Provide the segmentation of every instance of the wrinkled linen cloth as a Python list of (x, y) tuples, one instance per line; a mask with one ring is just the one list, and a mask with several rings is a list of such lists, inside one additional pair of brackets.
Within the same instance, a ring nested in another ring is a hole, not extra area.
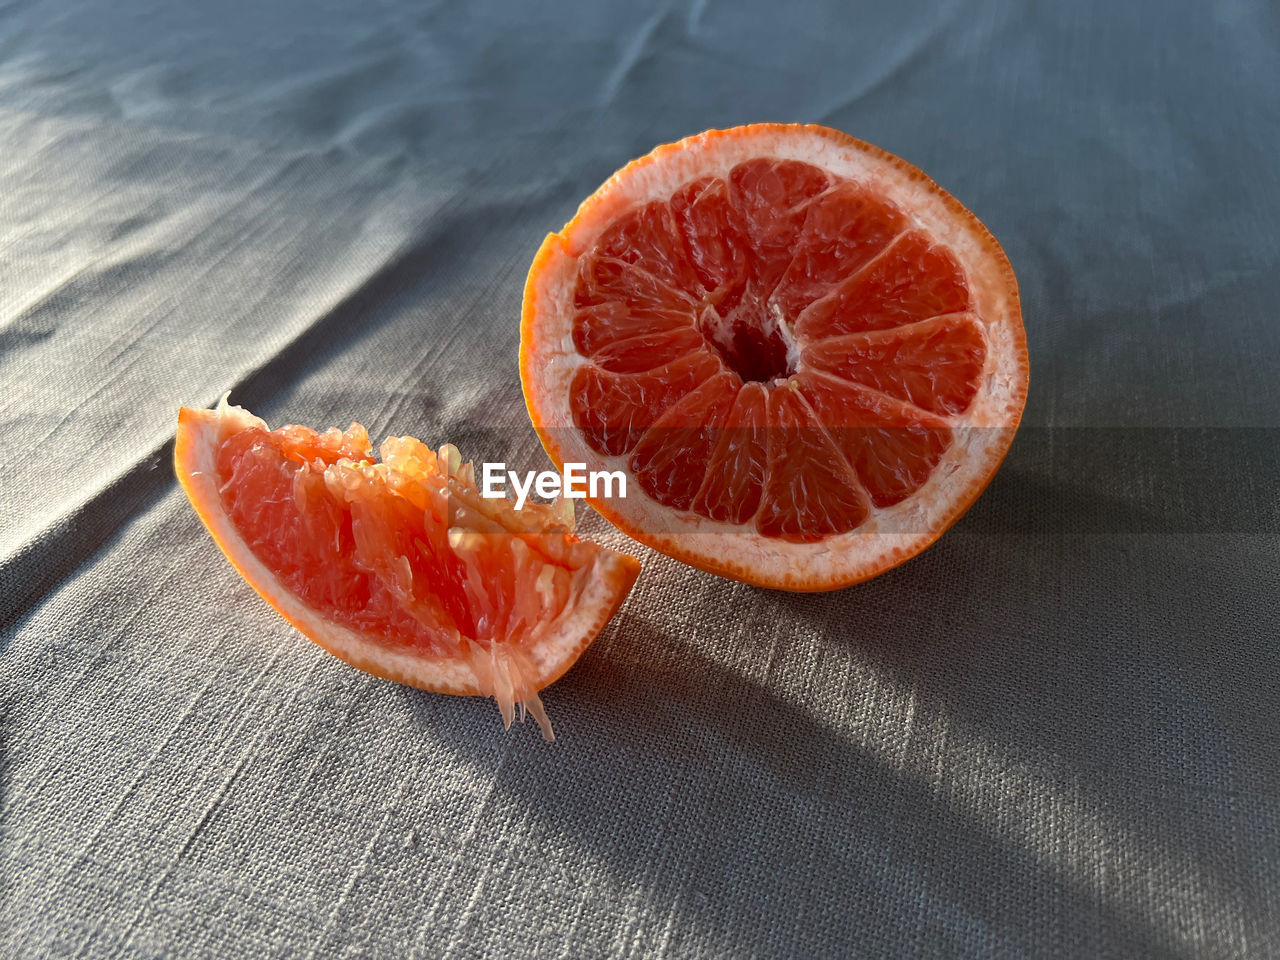
[[(1270, 3), (883, 4), (577, 3), (28, 2), (0, 1), (0, 384), (0, 954), (9, 957), (1280, 957), (1280, 321), (1280, 21)], [(504, 734), (492, 701), (435, 696), (363, 675), (324, 654), (272, 613), (222, 560), (171, 475), (176, 408), (212, 404), (222, 392), (269, 420), (414, 435), (523, 470), (547, 467), (523, 408), (516, 364), (523, 276), (537, 247), (613, 169), (654, 146), (704, 129), (762, 120), (820, 121), (882, 146), (920, 166), (981, 217), (1003, 244), (1020, 278), (1033, 371), (1024, 425), (1000, 474), (967, 516), (928, 552), (870, 583), (823, 596), (769, 592), (703, 575), (630, 542), (585, 510), (585, 534), (640, 556), (645, 571), (625, 607), (576, 667), (543, 695), (559, 737), (546, 745), (530, 723)]]

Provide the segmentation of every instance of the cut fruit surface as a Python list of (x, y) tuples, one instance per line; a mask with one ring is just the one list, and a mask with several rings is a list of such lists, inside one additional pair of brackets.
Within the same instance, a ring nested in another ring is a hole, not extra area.
[(629, 474), (628, 497), (590, 501), (607, 519), (638, 540), (703, 569), (757, 584), (796, 590), (832, 589), (872, 577), (926, 548), (969, 507), (994, 475), (1020, 421), (1028, 384), (1028, 360), (1016, 281), (1000, 245), (972, 214), (919, 170), (880, 149), (824, 127), (764, 124), (706, 133), (660, 148), (624, 167), (582, 204), (573, 220), (543, 243), (528, 274), (522, 322), (521, 377), (530, 416), (551, 459)]
[(310, 639), (353, 666), (385, 678), (440, 693), (493, 696), (508, 726), (516, 713), (532, 712), (548, 740), (553, 734), (537, 693), (567, 670), (615, 613), (640, 572), (637, 560), (574, 537), (572, 502), (527, 503), (518, 512), (508, 500), (481, 498), (472, 468), (450, 444), (435, 452), (412, 437), (390, 437), (380, 447), (381, 462), (376, 461), (366, 431), (355, 423), (346, 432), (289, 426), (276, 430), (225, 399), (216, 410), (180, 410), (175, 452), (175, 472), (197, 513), (229, 560), (257, 592)]

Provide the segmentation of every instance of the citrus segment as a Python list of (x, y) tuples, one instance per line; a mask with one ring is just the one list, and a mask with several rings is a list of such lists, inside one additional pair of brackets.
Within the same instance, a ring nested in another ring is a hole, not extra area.
[(727, 312), (735, 306), (745, 286), (748, 273), (748, 247), (745, 222), (730, 198), (730, 186), (721, 178), (702, 178), (684, 186), (671, 196), (671, 205), (675, 223), (699, 279), (705, 305)]
[(604, 370), (617, 373), (643, 373), (665, 365), (691, 353), (699, 352), (705, 343), (703, 335), (694, 326), (685, 326), (672, 329), (650, 330), (622, 340), (616, 340), (602, 347), (591, 356), (594, 363)]
[(795, 328), (796, 337), (813, 340), (862, 331), (884, 329), (945, 314), (966, 311), (970, 306), (968, 285), (962, 269), (950, 252), (919, 231), (914, 231), (897, 239), (873, 262), (853, 274), (823, 299), (813, 304), (796, 319)]
[(757, 513), (762, 495), (768, 458), (768, 442), (767, 393), (759, 383), (746, 383), (738, 392), (706, 467), (704, 482), (695, 498), (693, 509), (699, 514), (715, 521), (731, 524), (745, 524)]
[(621, 455), (631, 450), (639, 439), (672, 404), (718, 372), (719, 364), (705, 352), (697, 352), (643, 373), (621, 374), (608, 372), (593, 364), (580, 367), (571, 387), (571, 405), (576, 423), (595, 450), (612, 455)]
[(832, 338), (807, 346), (803, 355), (806, 365), (879, 390), (926, 410), (945, 415), (962, 414), (978, 392), (985, 362), (986, 348), (980, 322), (972, 315), (948, 315), (894, 328)]
[(591, 501), (607, 518), (643, 542), (704, 568), (751, 582), (794, 589), (829, 589), (870, 577), (926, 547), (967, 508), (992, 476), (1012, 439), (1026, 397), (1027, 359), (1016, 282), (1000, 247), (975, 217), (917, 169), (876, 148), (826, 128), (765, 124), (705, 133), (658, 149), (615, 174), (559, 233), (548, 237), (529, 271), (522, 328), (521, 374), (530, 415), (552, 460), (627, 471), (638, 491), (625, 499)]
[(216, 411), (182, 409), (175, 452), (176, 471), (197, 512), (231, 562), (263, 597), (315, 642), (355, 666), (384, 677), (439, 692), (494, 696), (508, 726), (517, 708), (533, 713), (549, 738), (552, 733), (537, 693), (566, 670), (620, 606), (639, 570), (636, 560), (574, 538), (570, 503), (528, 504), (519, 512), (506, 500), (481, 498), (472, 469), (450, 445), (436, 453), (412, 437), (391, 437), (381, 445), (379, 463), (362, 426), (322, 433), (296, 425), (276, 430), (224, 399)]
[[(789, 160), (758, 158), (737, 164), (731, 170), (728, 178), (735, 208), (741, 213), (754, 261), (761, 276), (776, 272), (777, 265), (787, 259), (785, 253), (796, 240), (806, 217), (805, 203), (823, 192), (832, 183), (827, 174), (811, 164)], [(782, 250), (783, 256), (775, 255)]]
[(575, 302), (579, 308), (609, 303), (626, 305), (628, 313), (671, 312), (683, 312), (693, 310), (695, 301), (664, 283), (645, 268), (619, 259), (593, 255), (583, 261)]
[(617, 220), (600, 238), (595, 253), (598, 258), (611, 258), (631, 265), (643, 260), (642, 267), (657, 280), (678, 291), (692, 290), (698, 281), (679, 237), (669, 204), (661, 202), (653, 202)]
[(798, 318), (802, 311), (888, 246), (905, 229), (906, 219), (897, 209), (886, 203), (867, 188), (844, 181), (808, 204), (803, 232), (797, 239), (793, 256), (771, 299), (771, 303), (787, 318)]
[(676, 333), (693, 328), (695, 317), (691, 309), (643, 308), (617, 301), (589, 306), (576, 311), (573, 327), (573, 338), (576, 349), (584, 356), (593, 357), (618, 343), (644, 336), (653, 336), (660, 333)]
[(631, 469), (643, 489), (657, 501), (677, 509), (689, 509), (706, 475), (707, 464), (714, 451), (742, 382), (734, 373), (725, 372), (717, 375), (675, 403), (642, 435), (628, 461)]
[(853, 530), (865, 521), (869, 513), (867, 498), (848, 463), (836, 448), (825, 430), (793, 385), (789, 384), (768, 394), (769, 445), (767, 483), (756, 525), (765, 536), (803, 542), (818, 541)]
[(888, 507), (902, 501), (925, 483), (953, 439), (947, 421), (857, 384), (843, 382), (818, 372), (805, 371), (796, 376), (797, 385), (829, 435), (854, 469), (862, 487), (877, 507)]

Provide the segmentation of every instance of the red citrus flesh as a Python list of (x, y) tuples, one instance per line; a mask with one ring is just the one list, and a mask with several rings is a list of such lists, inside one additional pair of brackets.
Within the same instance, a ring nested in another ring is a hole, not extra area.
[(441, 692), (494, 696), (508, 725), (517, 707), (533, 712), (549, 738), (551, 729), (536, 693), (567, 669), (622, 603), (639, 570), (636, 561), (573, 536), (573, 512), (567, 500), (553, 505), (529, 503), (518, 512), (508, 500), (480, 497), (473, 471), (448, 444), (437, 453), (412, 437), (391, 437), (381, 445), (379, 462), (361, 425), (321, 433), (300, 425), (271, 430), (261, 420), (224, 402), (217, 411), (182, 410), (175, 458), (180, 479), (202, 519), (229, 558), (258, 592), (313, 640), (349, 662), (375, 674)]
[[(581, 259), (575, 293), (574, 343), (593, 363), (582, 367), (573, 381), (570, 403), (575, 422), (597, 453), (625, 456), (645, 491), (662, 504), (716, 518), (725, 488), (745, 491), (757, 529), (766, 535), (811, 541), (857, 528), (868, 516), (859, 488), (882, 507), (903, 500), (922, 485), (951, 441), (948, 425), (924, 411), (962, 412), (976, 392), (986, 351), (963, 273), (948, 250), (909, 226), (902, 212), (882, 198), (806, 163), (758, 159), (735, 165), (727, 178), (704, 178), (618, 218)], [(745, 385), (791, 379), (797, 390), (768, 390), (768, 403), (745, 401), (740, 425), (760, 432), (771, 423), (770, 445), (741, 450), (723, 431), (716, 449), (693, 447), (684, 432), (662, 430), (662, 417), (673, 414), (708, 428), (724, 423)], [(832, 438), (833, 418), (851, 420)], [(813, 370), (796, 371), (801, 354)]]

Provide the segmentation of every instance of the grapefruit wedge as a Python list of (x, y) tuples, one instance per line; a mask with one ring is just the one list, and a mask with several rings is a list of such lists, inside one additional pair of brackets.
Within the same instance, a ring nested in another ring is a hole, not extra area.
[(522, 318), (521, 377), (530, 417), (552, 461), (625, 473), (628, 496), (590, 499), (597, 510), (630, 536), (696, 567), (753, 584), (802, 591), (834, 589), (873, 577), (926, 549), (972, 504), (999, 468), (1019, 423), (1028, 387), (1028, 357), (1015, 276), (1000, 245), (974, 215), (914, 166), (869, 144), (819, 126), (763, 124), (706, 133), (661, 147), (621, 169), (582, 204), (573, 220), (542, 243), (527, 278)]
[(450, 444), (435, 452), (412, 437), (391, 437), (382, 444), (378, 463), (363, 426), (323, 432), (292, 425), (277, 430), (223, 398), (216, 410), (180, 410), (174, 464), (183, 489), (214, 540), (244, 579), (274, 608), (311, 640), (356, 668), (388, 679), (440, 693), (494, 697), (508, 728), (514, 716), (532, 713), (548, 740), (554, 736), (538, 693), (573, 664), (621, 605), (639, 573), (637, 560), (574, 537), (572, 503), (527, 504), (519, 511), (506, 499), (481, 498), (472, 468)]

